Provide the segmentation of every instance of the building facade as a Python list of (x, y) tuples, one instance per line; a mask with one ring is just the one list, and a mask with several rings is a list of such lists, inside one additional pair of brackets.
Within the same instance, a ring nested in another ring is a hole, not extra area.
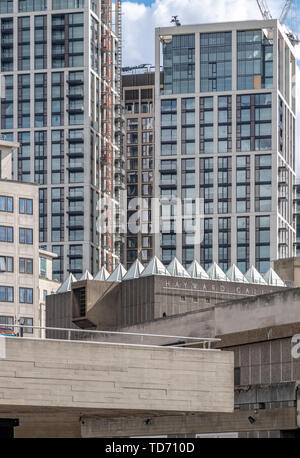
[[(58, 257), (56, 254), (42, 250), (39, 250), (39, 314), (40, 312), (39, 321), (39, 326), (45, 327), (46, 323), (46, 296), (48, 295), (55, 294), (61, 285), (61, 283), (56, 280), (53, 280), (53, 260)], [(41, 337), (45, 337), (45, 330), (41, 328), (40, 335)]]
[[(13, 162), (13, 179), (24, 182), (36, 182), (39, 186), (39, 239), (40, 247), (57, 254), (54, 264), (54, 278), (60, 281), (65, 278), (70, 270), (79, 277), (86, 268), (97, 273), (99, 263), (105, 264), (111, 271), (120, 255), (120, 241), (116, 236), (116, 217), (120, 188), (117, 182), (121, 167), (120, 158), (121, 137), (120, 132), (120, 39), (121, 21), (120, 2), (116, 1), (113, 13), (111, 0), (100, 1), (86, 0), (17, 0), (9, 1), (3, 0), (0, 5), (1, 21), (1, 72), (3, 76), (0, 127), (7, 140), (19, 141), (20, 148)], [(106, 209), (112, 225), (107, 231), (99, 227), (99, 214), (104, 200), (108, 202)]]
[[(144, 263), (149, 261), (152, 257), (153, 253), (152, 216), (152, 199), (154, 195), (154, 79), (155, 73), (147, 71), (140, 73), (132, 72), (128, 74), (123, 74), (122, 81), (123, 98), (125, 105), (125, 122), (124, 151), (126, 156), (125, 177), (127, 196), (127, 221), (126, 242), (124, 248), (124, 264), (129, 268), (137, 258)], [(138, 228), (135, 223), (138, 218), (140, 223)]]
[[(278, 20), (267, 20), (156, 28), (155, 132), (155, 195), (161, 197), (161, 209), (157, 211), (159, 224), (155, 230), (155, 253), (167, 265), (175, 255), (185, 266), (197, 258), (206, 270), (212, 262), (217, 262), (224, 271), (233, 263), (244, 273), (253, 264), (261, 274), (266, 272), (274, 260), (291, 256), (294, 252), (295, 229), (293, 219), (293, 189), (295, 177), (295, 56), (293, 47)], [(164, 75), (162, 90), (159, 83), (161, 64)]]
[(11, 153), (19, 145), (6, 141), (0, 140), (1, 162), (0, 195), (0, 326), (5, 326), (24, 324), (24, 334), (33, 334), (33, 328), (25, 326), (39, 325), (39, 260), (38, 237), (38, 185), (31, 183), (21, 183), (11, 180)]

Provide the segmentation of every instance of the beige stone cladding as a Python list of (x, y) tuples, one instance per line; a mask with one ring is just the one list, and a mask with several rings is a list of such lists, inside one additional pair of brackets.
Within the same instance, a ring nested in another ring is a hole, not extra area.
[[(14, 323), (18, 324), (19, 318), (33, 319), (32, 325), (39, 325), (39, 315), (38, 310), (39, 306), (38, 285), (39, 266), (38, 235), (38, 188), (35, 184), (29, 183), (23, 183), (9, 180), (0, 180), (0, 196), (5, 197), (12, 198), (13, 207), (8, 209), (11, 211), (0, 211), (0, 226), (6, 228), (13, 228), (9, 230), (13, 237), (6, 238), (5, 233), (7, 229), (2, 229), (4, 239), (0, 243), (0, 256), (12, 259), (12, 268), (7, 269), (3, 266), (0, 275), (0, 286), (7, 288), (13, 288), (13, 301), (0, 301), (0, 317), (14, 318)], [(20, 199), (27, 199), (33, 207), (27, 212), (20, 213)], [(30, 294), (25, 293), (25, 300), (20, 301), (20, 295), (24, 293), (19, 288), (32, 289), (32, 299)], [(30, 266), (32, 261), (32, 267), (27, 268), (22, 265), (24, 259), (29, 260)], [(24, 239), (24, 229), (29, 231), (28, 240), (26, 234)], [(30, 243), (20, 243), (21, 240)], [(0, 299), (8, 299), (3, 297)]]

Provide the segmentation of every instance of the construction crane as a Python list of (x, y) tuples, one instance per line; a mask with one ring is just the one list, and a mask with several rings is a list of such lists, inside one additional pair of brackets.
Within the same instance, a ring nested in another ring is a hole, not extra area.
[[(287, 31), (286, 33), (292, 44), (295, 45), (299, 43), (298, 30), (297, 6), (297, 0), (286, 0), (279, 19), (280, 23), (284, 24), (287, 18), (288, 13), (290, 12), (293, 25), (293, 31)], [(262, 16), (265, 20), (272, 19), (272, 15), (267, 4), (267, 0), (256, 0), (259, 8), (261, 12)]]
[(257, 0), (257, 3), (261, 12), (262, 15), (265, 20), (272, 19), (272, 16), (267, 4), (265, 0)]

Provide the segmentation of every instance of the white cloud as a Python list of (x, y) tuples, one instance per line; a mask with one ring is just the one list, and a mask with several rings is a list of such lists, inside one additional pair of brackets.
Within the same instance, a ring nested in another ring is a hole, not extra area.
[[(136, 65), (142, 63), (154, 63), (154, 31), (155, 27), (169, 26), (173, 15), (178, 15), (182, 25), (189, 24), (232, 21), (241, 21), (249, 19), (260, 19), (261, 15), (255, 0), (156, 0), (152, 5), (147, 7), (142, 3), (136, 3), (125, 1), (122, 4), (123, 16), (123, 61), (125, 66), (130, 65)], [(270, 6), (275, 15), (278, 0), (273, 0), (273, 2), (269, 2)]]
[[(261, 19), (261, 14), (255, 0), (156, 0), (153, 4), (147, 7), (142, 3), (135, 3), (126, 1), (122, 2), (123, 20), (123, 66), (132, 66), (142, 64), (154, 64), (154, 32), (156, 27), (171, 26), (170, 22), (173, 15), (177, 15), (182, 25), (193, 24), (232, 21), (241, 21), (251, 19)], [(300, 177), (300, 155), (297, 154), (298, 146), (300, 149), (300, 128), (299, 124), (300, 114), (300, 103), (297, 104), (298, 120), (296, 127), (296, 132), (298, 131), (296, 143), (296, 168)], [(269, 0), (268, 3), (273, 17), (279, 17), (283, 4), (282, 0)], [(300, 69), (297, 67), (297, 101), (300, 100)]]

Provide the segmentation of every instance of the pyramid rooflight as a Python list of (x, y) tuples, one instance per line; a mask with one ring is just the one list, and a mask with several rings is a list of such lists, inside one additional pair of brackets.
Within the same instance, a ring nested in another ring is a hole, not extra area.
[(286, 286), (284, 282), (272, 268), (270, 268), (263, 276), (263, 277), (267, 284), (275, 286)]
[(94, 278), (94, 280), (102, 281), (106, 281), (109, 277), (110, 275), (106, 268), (103, 265), (99, 271)]
[(209, 275), (210, 279), (215, 280), (228, 281), (228, 279), (226, 275), (222, 269), (220, 268), (216, 262), (213, 262), (209, 268), (208, 267), (207, 274)]
[(227, 270), (226, 275), (230, 281), (248, 283), (248, 281), (241, 271), (238, 268), (235, 264), (231, 264), (233, 265)]
[(150, 261), (141, 274), (140, 277), (143, 277), (155, 275), (164, 275), (171, 276), (167, 269), (162, 263), (155, 255)]
[(190, 278), (190, 274), (187, 271), (178, 260), (175, 256), (173, 259), (167, 267), (167, 271), (173, 276), (180, 277), (186, 277)]
[(249, 283), (266, 284), (267, 284), (265, 280), (262, 276), (253, 265), (248, 269), (248, 270), (245, 275), (245, 276)]
[(209, 275), (207, 273), (203, 268), (198, 262), (197, 260), (194, 260), (187, 269), (187, 271), (192, 278), (206, 279), (210, 279)]
[(63, 283), (57, 291), (56, 294), (71, 291), (71, 287), (72, 283), (77, 281), (73, 274), (71, 273), (70, 273), (66, 280)]
[(123, 265), (120, 263), (108, 278), (107, 281), (114, 282), (121, 282), (123, 278), (127, 272)]
[(91, 274), (87, 269), (82, 276), (79, 281), (84, 280), (93, 280), (93, 276)]
[(137, 278), (139, 278), (141, 274), (144, 270), (144, 267), (141, 262), (137, 259), (136, 260), (131, 266), (124, 277), (123, 280), (129, 280)]

